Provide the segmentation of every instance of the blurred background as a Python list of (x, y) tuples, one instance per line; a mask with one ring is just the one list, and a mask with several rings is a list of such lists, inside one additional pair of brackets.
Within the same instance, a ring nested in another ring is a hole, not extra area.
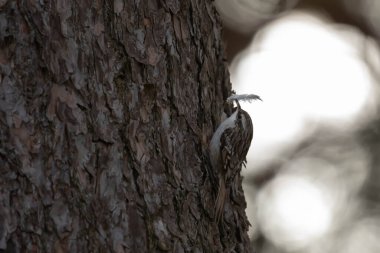
[(380, 73), (380, 0), (233, 0), (215, 0), (216, 5), (224, 24), (224, 36), (230, 67), (232, 87), (238, 94), (251, 93), (260, 95), (264, 102), (245, 103), (241, 106), (250, 113), (255, 127), (253, 142), (247, 158), (248, 162), (247, 169), (243, 169), (245, 194), (248, 204), (247, 211), (251, 224), (250, 236), (257, 253), (295, 252), (300, 253), (341, 253), (376, 253), (380, 252), (380, 108), (379, 97)]

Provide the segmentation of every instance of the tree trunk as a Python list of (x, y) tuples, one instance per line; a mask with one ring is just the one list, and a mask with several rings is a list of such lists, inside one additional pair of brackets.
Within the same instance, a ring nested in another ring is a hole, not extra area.
[(220, 224), (214, 223), (214, 203), (218, 186), (216, 178), (219, 172), (211, 169), (208, 159), (208, 144), (221, 119), (225, 98), (230, 94), (230, 84), (221, 41), (221, 25), (212, 3), (198, 0), (86, 1), (59, 0), (55, 1), (4, 1), (0, 2), (0, 227), (0, 248), (6, 252), (249, 252), (248, 223), (245, 214), (245, 201), (240, 187), (241, 198), (238, 204), (227, 199), (223, 219)]

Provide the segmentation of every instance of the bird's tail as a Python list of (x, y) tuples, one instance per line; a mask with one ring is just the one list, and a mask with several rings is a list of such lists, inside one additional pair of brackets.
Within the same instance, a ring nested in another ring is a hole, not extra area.
[(215, 216), (214, 218), (217, 223), (220, 221), (223, 215), (224, 209), (224, 205), (226, 197), (226, 188), (225, 184), (224, 179), (220, 178), (219, 183), (219, 188), (217, 198), (216, 198), (214, 210), (215, 210)]

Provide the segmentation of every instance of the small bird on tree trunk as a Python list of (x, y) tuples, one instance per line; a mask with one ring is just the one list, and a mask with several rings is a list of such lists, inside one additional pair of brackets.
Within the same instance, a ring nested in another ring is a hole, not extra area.
[(246, 156), (250, 146), (253, 135), (253, 128), (252, 121), (248, 113), (240, 107), (239, 101), (243, 101), (262, 100), (259, 96), (252, 94), (237, 95), (235, 94), (226, 99), (230, 102), (236, 101), (237, 106), (232, 114), (219, 125), (212, 138), (209, 146), (210, 156), (210, 160), (214, 171), (220, 172), (219, 181), (219, 187), (215, 205), (215, 219), (218, 223), (220, 221), (224, 210), (224, 205), (227, 195), (227, 191), (236, 180), (234, 180), (235, 176), (240, 173), (241, 167), (246, 161)]

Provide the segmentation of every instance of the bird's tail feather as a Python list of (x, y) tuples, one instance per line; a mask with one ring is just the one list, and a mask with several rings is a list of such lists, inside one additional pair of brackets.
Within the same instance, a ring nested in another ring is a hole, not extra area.
[(220, 221), (223, 215), (224, 209), (224, 205), (226, 197), (226, 188), (224, 180), (221, 178), (220, 177), (219, 184), (219, 188), (217, 197), (215, 203), (215, 209), (214, 207), (215, 212), (215, 216), (214, 218), (217, 223)]

